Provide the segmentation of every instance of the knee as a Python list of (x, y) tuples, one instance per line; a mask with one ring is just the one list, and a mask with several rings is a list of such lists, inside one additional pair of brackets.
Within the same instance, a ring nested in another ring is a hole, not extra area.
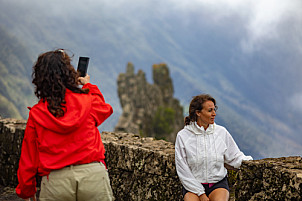
[(214, 190), (209, 196), (210, 200), (213, 201), (228, 201), (229, 199), (229, 192), (227, 190), (221, 189), (218, 190), (219, 189)]

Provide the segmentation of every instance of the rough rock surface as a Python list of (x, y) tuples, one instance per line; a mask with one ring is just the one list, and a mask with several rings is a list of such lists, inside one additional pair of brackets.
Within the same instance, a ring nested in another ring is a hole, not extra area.
[(254, 201), (258, 200), (275, 201), (279, 200), (302, 201), (302, 157), (285, 157), (283, 158), (271, 158), (259, 160), (252, 161), (248, 161), (244, 162), (239, 172), (235, 189), (236, 201), (244, 201), (249, 200)]
[[(184, 124), (183, 109), (178, 100), (172, 97), (174, 92), (173, 87), (172, 80), (169, 74), (169, 70), (166, 64), (153, 65), (153, 78), (154, 84), (149, 84), (146, 80), (144, 71), (139, 70), (137, 74), (134, 73), (134, 65), (128, 62), (126, 73), (121, 73), (118, 78), (118, 93), (123, 112), (115, 128), (115, 131), (140, 134), (142, 136), (149, 136), (159, 138), (163, 138), (174, 143), (177, 132), (182, 129)], [(167, 126), (162, 125), (166, 131), (154, 129), (154, 125), (160, 125), (154, 121), (156, 121), (156, 114), (161, 117), (164, 117), (163, 113), (165, 109), (173, 113), (172, 116)], [(162, 133), (167, 132), (169, 133)]]
[(21, 146), (24, 132), (26, 124), (26, 120), (6, 119), (0, 119), (0, 176), (0, 184), (6, 186), (13, 186), (17, 184), (17, 178), (16, 174), (18, 166), (19, 159), (21, 151)]
[(125, 133), (114, 133), (102, 132), (102, 139), (106, 149), (106, 162), (108, 167), (110, 178), (113, 188), (114, 194), (117, 200), (182, 200), (181, 191), (181, 186), (177, 176), (174, 161), (174, 144), (161, 140), (156, 140), (153, 138), (142, 138), (137, 135)]
[(23, 201), (23, 199), (18, 197), (15, 192), (15, 188), (9, 187), (5, 187), (1, 185), (0, 186), (0, 201)]

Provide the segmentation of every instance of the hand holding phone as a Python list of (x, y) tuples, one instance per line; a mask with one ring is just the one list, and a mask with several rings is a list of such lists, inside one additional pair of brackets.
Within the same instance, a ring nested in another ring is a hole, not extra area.
[(86, 76), (89, 62), (89, 57), (79, 57), (79, 60), (77, 69), (78, 73), (79, 71), (80, 77), (84, 77)]
[(90, 77), (88, 74), (84, 77), (79, 77), (78, 80), (78, 85), (84, 85), (88, 83), (90, 83)]

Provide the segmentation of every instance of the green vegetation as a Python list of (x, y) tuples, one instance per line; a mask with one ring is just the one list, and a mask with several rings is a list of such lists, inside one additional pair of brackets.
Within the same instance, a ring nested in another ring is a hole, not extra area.
[(4, 97), (0, 95), (0, 113), (1, 111), (0, 115), (4, 117), (13, 117), (18, 119), (22, 119), (22, 118), (19, 112), (15, 106), (9, 101)]
[(155, 134), (155, 138), (158, 139), (166, 139), (165, 137), (173, 131), (173, 125), (175, 112), (172, 108), (160, 106), (157, 110), (153, 119), (152, 124), (153, 131)]
[(28, 113), (27, 106), (32, 106), (33, 95), (33, 91), (31, 81), (31, 68), (33, 63), (31, 60), (25, 47), (13, 37), (8, 34), (4, 29), (0, 27), (0, 72), (1, 76), (0, 83), (1, 86), (0, 91), (0, 115), (3, 117), (19, 118), (17, 119), (27, 118)]
[(228, 181), (231, 188), (233, 187), (237, 179), (238, 175), (238, 170), (228, 170)]

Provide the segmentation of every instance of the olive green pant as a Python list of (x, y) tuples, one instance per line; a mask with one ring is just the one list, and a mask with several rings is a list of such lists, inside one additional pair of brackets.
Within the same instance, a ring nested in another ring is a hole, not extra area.
[(104, 164), (100, 163), (90, 163), (81, 165), (69, 166), (62, 169), (52, 171), (48, 176), (43, 176), (41, 184), (41, 190), (39, 198), (40, 201), (110, 201), (114, 200), (107, 170), (105, 168)]

